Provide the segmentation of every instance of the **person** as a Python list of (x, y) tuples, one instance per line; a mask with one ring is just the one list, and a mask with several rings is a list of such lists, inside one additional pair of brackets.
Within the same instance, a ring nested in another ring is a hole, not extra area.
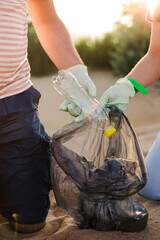
[[(149, 9), (146, 16), (147, 21), (151, 22), (151, 33), (150, 44), (148, 50), (146, 54), (136, 65), (127, 76), (119, 80), (102, 94), (100, 101), (103, 106), (107, 106), (116, 105), (120, 110), (124, 111), (128, 105), (129, 101), (135, 94), (139, 90), (143, 92), (145, 88), (156, 82), (160, 77), (160, 1), (158, 1), (154, 11)], [(146, 164), (149, 177), (146, 186), (140, 191), (140, 195), (148, 198), (154, 200), (160, 200), (160, 186), (159, 182), (160, 176), (160, 132), (155, 141), (149, 151), (146, 157)], [(137, 88), (137, 83), (141, 84)]]
[[(73, 44), (69, 33), (64, 24), (57, 15), (54, 5), (53, 0), (6, 0), (0, 2), (0, 109), (1, 107), (0, 115), (0, 212), (17, 231), (24, 233), (36, 232), (45, 226), (45, 221), (50, 206), (49, 193), (51, 186), (49, 173), (50, 151), (49, 145), (50, 139), (38, 117), (38, 106), (41, 95), (39, 91), (35, 89), (30, 79), (30, 67), (27, 58), (27, 23), (26, 8), (30, 16), (39, 39), (46, 52), (58, 69), (67, 69), (72, 72), (91, 97), (95, 97), (96, 93), (95, 85), (88, 75), (87, 67), (83, 63)], [(64, 102), (60, 108), (63, 110), (68, 111), (73, 115), (77, 116), (77, 121), (81, 120), (81, 112), (68, 102)], [(38, 53), (35, 57), (39, 58)]]

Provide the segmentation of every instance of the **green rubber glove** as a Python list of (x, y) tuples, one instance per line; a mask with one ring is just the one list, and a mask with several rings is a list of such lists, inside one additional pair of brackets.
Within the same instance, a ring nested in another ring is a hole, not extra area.
[[(96, 95), (96, 88), (93, 82), (88, 75), (87, 67), (79, 64), (80, 65), (76, 65), (67, 69), (69, 71), (73, 74), (80, 84), (87, 92), (93, 99)], [(67, 100), (66, 99), (59, 107), (59, 109), (65, 111), (69, 112), (72, 116), (76, 117), (75, 120), (75, 122), (79, 122), (84, 120), (85, 116), (83, 113), (81, 108), (75, 104)]]
[(126, 108), (128, 104), (130, 99), (135, 95), (135, 91), (133, 86), (131, 82), (126, 78), (120, 78), (115, 84), (105, 91), (101, 97), (100, 102), (102, 106), (106, 108), (107, 107), (114, 105), (118, 107), (121, 111), (124, 111)]

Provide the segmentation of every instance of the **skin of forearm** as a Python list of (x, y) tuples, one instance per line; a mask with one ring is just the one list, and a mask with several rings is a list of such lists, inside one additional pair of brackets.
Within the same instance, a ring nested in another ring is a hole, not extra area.
[(83, 64), (83, 63), (80, 57), (75, 48), (70, 35), (66, 27), (62, 21), (61, 21), (56, 12), (54, 5), (53, 0), (29, 0), (27, 4), (27, 9), (30, 16), (38, 37), (44, 49), (50, 58), (57, 67), (59, 69), (66, 69), (72, 66), (79, 64)]
[(131, 71), (127, 76), (128, 77), (132, 78), (137, 81), (142, 85), (145, 87), (146, 87), (152, 84), (157, 81), (160, 77), (160, 23), (158, 22), (153, 22), (151, 25), (151, 35), (149, 48), (147, 53), (138, 63)]
[(132, 78), (138, 82), (145, 87), (147, 87), (157, 81), (160, 77), (160, 56), (152, 53), (148, 52), (137, 64), (131, 71), (127, 76), (128, 77)]
[(62, 21), (58, 18), (56, 20), (52, 20), (44, 24), (37, 27), (36, 28), (36, 32), (39, 39), (43, 47), (47, 54), (59, 70), (60, 69), (66, 69), (72, 66), (79, 64), (83, 64), (83, 63), (76, 50), (73, 44), (69, 33)]

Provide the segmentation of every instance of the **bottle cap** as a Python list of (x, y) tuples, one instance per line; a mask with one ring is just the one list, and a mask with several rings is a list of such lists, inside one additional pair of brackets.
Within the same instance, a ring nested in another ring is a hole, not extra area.
[(109, 139), (116, 131), (116, 129), (112, 126), (111, 126), (107, 128), (104, 132), (104, 133)]

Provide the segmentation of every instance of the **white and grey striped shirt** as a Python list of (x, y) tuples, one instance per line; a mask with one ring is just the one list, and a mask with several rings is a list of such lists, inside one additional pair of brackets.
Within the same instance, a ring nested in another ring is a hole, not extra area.
[(27, 58), (27, 48), (28, 44), (27, 35), (28, 27), (26, 15), (26, 4), (28, 0), (1, 0), (0, 3), (0, 99), (6, 97), (11, 96), (24, 91), (29, 88), (32, 84), (30, 77), (30, 67)]

